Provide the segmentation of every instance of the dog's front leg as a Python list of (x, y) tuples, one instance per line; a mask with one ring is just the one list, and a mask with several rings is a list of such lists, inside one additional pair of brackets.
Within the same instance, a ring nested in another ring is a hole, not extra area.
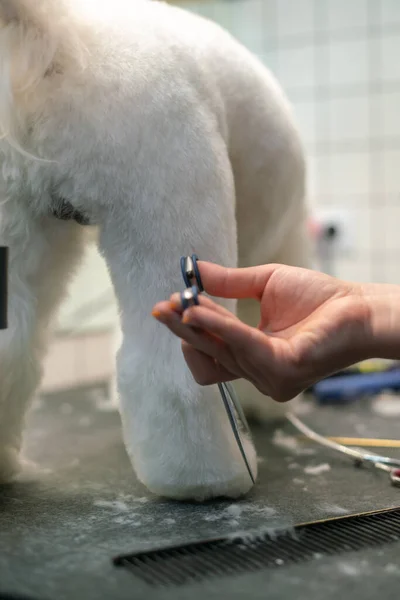
[(49, 328), (57, 307), (65, 294), (67, 283), (82, 254), (84, 245), (82, 228), (75, 224), (58, 221), (52, 217), (38, 218), (33, 216), (25, 205), (13, 199), (1, 206), (0, 223), (0, 245), (9, 246), (10, 262), (9, 266), (8, 329), (0, 331), (0, 482), (10, 481), (18, 472), (21, 464), (19, 455), (22, 441), (22, 432), (25, 413), (39, 384), (41, 376), (41, 363), (46, 350)]
[[(101, 227), (100, 248), (107, 261), (119, 303), (123, 338), (117, 361), (119, 396), (125, 443), (134, 468), (140, 480), (154, 493), (171, 498), (201, 500), (218, 496), (239, 497), (253, 486), (235, 440), (216, 386), (201, 387), (195, 383), (183, 358), (180, 341), (151, 317), (152, 305), (184, 287), (180, 269), (180, 257), (195, 252), (202, 258), (229, 265), (236, 265), (236, 233), (233, 192), (229, 163), (210, 160), (212, 172), (200, 174), (180, 171), (181, 181), (174, 185), (169, 196), (165, 177), (158, 198), (149, 179), (144, 186), (148, 199), (136, 195), (132, 206), (114, 207)], [(250, 440), (244, 440), (254, 474), (257, 470), (255, 450)], [(230, 310), (236, 309), (232, 301), (223, 301)], [(186, 186), (184, 178), (194, 180), (196, 185)], [(151, 175), (157, 182), (157, 174)]]

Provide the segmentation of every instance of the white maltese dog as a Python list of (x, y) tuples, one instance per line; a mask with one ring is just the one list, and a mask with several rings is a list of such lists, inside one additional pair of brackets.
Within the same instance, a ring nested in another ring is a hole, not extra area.
[[(108, 265), (120, 308), (122, 341), (117, 357), (118, 394), (126, 447), (138, 478), (154, 493), (171, 498), (202, 500), (218, 496), (239, 497), (252, 487), (216, 387), (197, 386), (185, 364), (179, 341), (151, 317), (151, 307), (183, 286), (179, 264), (180, 256), (195, 253), (201, 258), (228, 266), (249, 266), (273, 261), (308, 266), (308, 245), (305, 230), (305, 168), (303, 151), (287, 99), (267, 69), (218, 25), (166, 4), (143, 0), (0, 0), (0, 245), (10, 246), (9, 329), (0, 333), (0, 479), (7, 482), (21, 469), (20, 448), (25, 413), (41, 379), (41, 366), (54, 317), (80, 261), (89, 236), (87, 222), (97, 227), (99, 248)], [(245, 408), (271, 413), (275, 404), (242, 381), (237, 388)], [(257, 306), (245, 301), (238, 304), (238, 315), (249, 324), (257, 325)], [(248, 438), (244, 443), (254, 473), (257, 469), (256, 451)], [(220, 303), (235, 312), (235, 301), (225, 300)]]

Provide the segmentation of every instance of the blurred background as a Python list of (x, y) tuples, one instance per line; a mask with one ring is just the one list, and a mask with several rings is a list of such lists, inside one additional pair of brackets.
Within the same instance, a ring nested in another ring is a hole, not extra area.
[[(275, 75), (291, 101), (305, 147), (308, 161), (308, 197), (315, 228), (321, 235), (316, 244), (315, 267), (350, 280), (400, 283), (400, 189), (400, 0), (205, 0), (175, 2), (181, 7), (215, 21), (230, 32), (257, 56)], [(117, 309), (106, 267), (96, 250), (92, 247), (71, 289), (70, 297), (62, 308), (56, 334), (46, 362), (43, 392), (108, 382), (114, 369), (113, 331), (117, 323)]]

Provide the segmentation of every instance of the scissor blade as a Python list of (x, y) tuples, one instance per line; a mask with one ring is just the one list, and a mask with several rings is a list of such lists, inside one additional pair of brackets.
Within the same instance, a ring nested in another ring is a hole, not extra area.
[(242, 407), (235, 390), (233, 385), (228, 382), (223, 384), (227, 390), (230, 398), (238, 415), (243, 427), (247, 434), (251, 437), (251, 431), (246, 418)]
[[(253, 474), (248, 460), (243, 446), (239, 429), (236, 418), (235, 409), (238, 404), (240, 408), (239, 417), (240, 418), (240, 412), (244, 413), (235, 395), (232, 396), (228, 387), (225, 383), (220, 383), (218, 386), (229, 420), (233, 432), (241, 454), (253, 484), (255, 484), (255, 478)], [(244, 419), (243, 425), (249, 431), (246, 419)]]

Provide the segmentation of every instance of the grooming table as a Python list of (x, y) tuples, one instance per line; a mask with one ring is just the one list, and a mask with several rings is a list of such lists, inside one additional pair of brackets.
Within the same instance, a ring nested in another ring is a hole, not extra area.
[[(357, 469), (345, 457), (320, 447), (296, 440), (297, 433), (287, 422), (277, 422), (267, 427), (253, 427), (260, 458), (258, 484), (253, 492), (241, 503), (216, 502), (199, 505), (162, 501), (153, 497), (135, 479), (122, 445), (119, 418), (107, 403), (105, 389), (100, 387), (38, 398), (29, 417), (25, 445), (29, 454), (45, 470), (30, 481), (0, 488), (0, 600), (6, 592), (37, 600), (124, 600), (142, 598), (181, 599), (254, 598), (311, 600), (336, 599), (340, 596), (359, 598), (398, 597), (397, 586), (400, 579), (400, 544), (319, 559), (306, 563), (167, 589), (149, 589), (126, 570), (113, 566), (112, 559), (115, 555), (197, 540), (266, 526), (277, 527), (342, 515), (400, 506), (400, 490), (390, 486), (387, 474), (371, 469)], [(319, 432), (328, 435), (389, 438), (399, 438), (400, 417), (381, 417), (372, 411), (370, 401), (364, 400), (346, 406), (319, 407), (303, 402), (298, 416)], [(370, 451), (400, 457), (400, 450), (375, 448)]]

